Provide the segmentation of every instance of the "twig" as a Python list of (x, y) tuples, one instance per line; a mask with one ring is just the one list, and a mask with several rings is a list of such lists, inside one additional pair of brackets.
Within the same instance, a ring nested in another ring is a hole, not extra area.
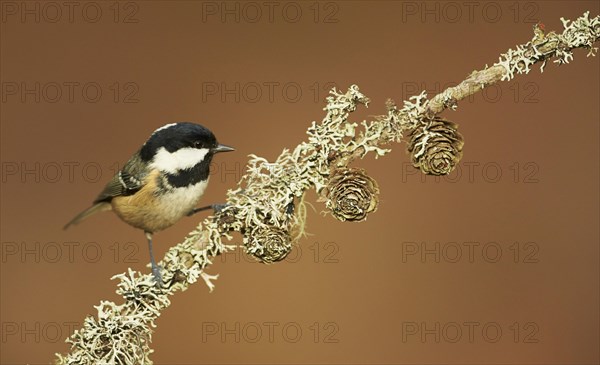
[(454, 124), (436, 116), (447, 108), (456, 109), (457, 102), (489, 85), (529, 72), (533, 64), (542, 62), (542, 70), (548, 59), (556, 56), (555, 63), (566, 64), (573, 58), (572, 49), (589, 48), (588, 57), (598, 50), (592, 46), (600, 37), (600, 16), (590, 19), (587, 13), (573, 22), (562, 19), (565, 30), (560, 34), (553, 32), (545, 34), (541, 25), (534, 26), (535, 35), (532, 40), (502, 55), (497, 63), (480, 71), (475, 71), (456, 87), (452, 87), (428, 100), (425, 92), (412, 97), (399, 109), (391, 100), (387, 102), (388, 113), (369, 122), (363, 121), (359, 130), (358, 125), (347, 120), (360, 103), (367, 106), (369, 100), (353, 85), (344, 93), (333, 90), (327, 99), (326, 116), (320, 124), (313, 122), (307, 131), (308, 139), (292, 151), (284, 150), (274, 163), (253, 155), (238, 188), (227, 193), (227, 207), (205, 220), (179, 244), (169, 249), (161, 263), (164, 270), (163, 277), (169, 284), (163, 288), (155, 287), (152, 274), (144, 274), (131, 270), (113, 277), (119, 280), (117, 293), (125, 298), (122, 305), (103, 300), (97, 308), (98, 317), (88, 316), (82, 328), (74, 332), (66, 341), (71, 344), (71, 354), (58, 355), (57, 364), (152, 364), (150, 344), (155, 321), (170, 304), (169, 296), (185, 290), (201, 277), (212, 291), (217, 275), (208, 275), (203, 270), (212, 263), (211, 259), (237, 246), (227, 244), (233, 240), (232, 232), (241, 232), (245, 251), (264, 263), (278, 262), (287, 256), (295, 241), (303, 235), (305, 214), (303, 198), (307, 189), (315, 188), (334, 217), (341, 220), (360, 221), (377, 209), (379, 190), (375, 181), (361, 169), (348, 167), (351, 162), (372, 152), (377, 158), (391, 151), (383, 147), (391, 142), (400, 142), (405, 132), (409, 135), (408, 149), (414, 165), (429, 174), (448, 174), (460, 159), (463, 141)]

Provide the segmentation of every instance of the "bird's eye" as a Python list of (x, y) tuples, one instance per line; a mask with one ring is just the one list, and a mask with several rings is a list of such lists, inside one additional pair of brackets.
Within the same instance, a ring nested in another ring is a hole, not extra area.
[(195, 141), (193, 144), (194, 148), (200, 148), (202, 145), (203, 144), (199, 141)]

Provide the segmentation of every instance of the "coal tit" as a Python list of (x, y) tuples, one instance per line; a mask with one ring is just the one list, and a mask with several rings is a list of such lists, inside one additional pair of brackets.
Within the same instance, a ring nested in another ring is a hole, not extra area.
[(211, 161), (215, 153), (234, 151), (232, 147), (219, 144), (211, 131), (201, 125), (185, 122), (168, 124), (156, 129), (144, 144), (109, 182), (93, 202), (92, 206), (79, 214), (65, 225), (65, 229), (81, 221), (98, 212), (112, 210), (124, 221), (134, 227), (144, 230), (148, 243), (153, 274), (158, 285), (162, 285), (162, 276), (153, 256), (152, 245), (152, 237), (154, 233), (169, 227), (183, 217), (211, 207), (195, 208), (204, 193), (209, 180)]

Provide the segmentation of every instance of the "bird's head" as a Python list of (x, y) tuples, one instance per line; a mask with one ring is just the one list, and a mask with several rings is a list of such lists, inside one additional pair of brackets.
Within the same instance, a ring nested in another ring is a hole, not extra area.
[(218, 143), (216, 138), (210, 130), (203, 126), (198, 124), (187, 122), (174, 123), (167, 124), (155, 130), (142, 147), (140, 151), (140, 156), (142, 160), (150, 164), (150, 166), (168, 174), (178, 174), (182, 171), (187, 171), (195, 169), (200, 165), (208, 167), (215, 153), (233, 151), (233, 148)]

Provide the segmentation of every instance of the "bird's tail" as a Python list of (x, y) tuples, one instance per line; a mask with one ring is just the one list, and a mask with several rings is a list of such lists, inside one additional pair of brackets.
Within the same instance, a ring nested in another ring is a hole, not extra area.
[(79, 223), (90, 216), (96, 213), (104, 211), (111, 210), (111, 204), (108, 202), (100, 202), (95, 204), (89, 208), (83, 211), (76, 216), (62, 228), (64, 229), (68, 229), (71, 225), (75, 225)]

